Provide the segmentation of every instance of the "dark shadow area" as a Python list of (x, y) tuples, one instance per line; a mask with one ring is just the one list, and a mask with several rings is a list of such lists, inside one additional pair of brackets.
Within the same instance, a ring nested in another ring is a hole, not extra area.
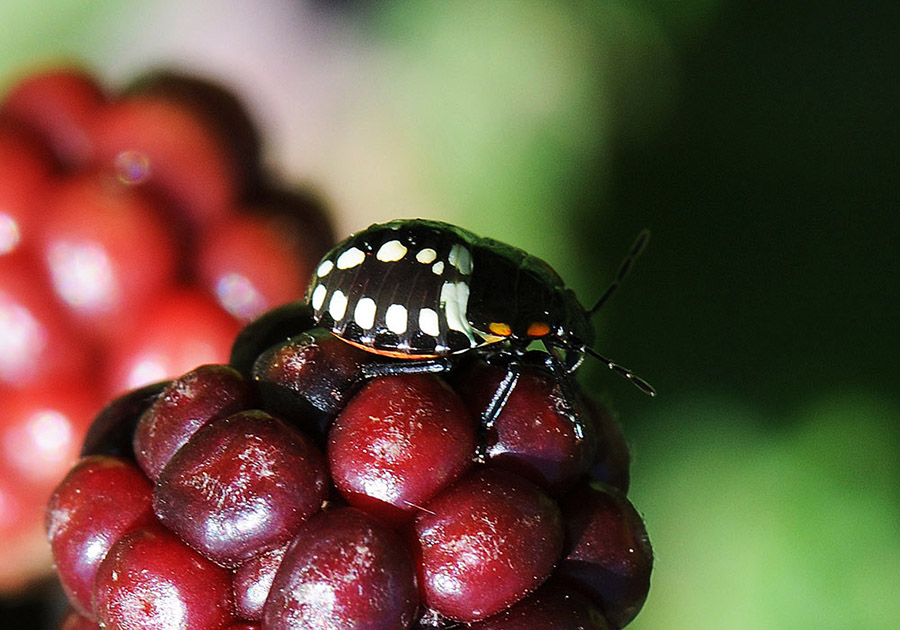
[[(792, 3), (769, 6), (748, 2), (729, 2), (704, 38), (680, 44), (681, 99), (666, 126), (642, 147), (618, 146), (613, 163), (614, 184), (608, 222), (585, 231), (582, 247), (608, 255), (607, 268), (614, 269), (619, 253), (612, 245), (628, 243), (640, 227), (649, 227), (653, 234), (648, 250), (608, 309), (600, 342), (602, 351), (629, 366), (653, 383), (661, 393), (708, 389), (732, 393), (775, 407), (842, 384), (863, 385), (890, 394), (899, 380), (896, 323), (900, 307), (900, 265), (897, 260), (900, 142), (900, 80), (900, 51), (893, 26), (900, 16), (896, 3)], [(622, 409), (643, 405), (616, 390), (615, 398)], [(598, 379), (602, 366), (585, 370)]]

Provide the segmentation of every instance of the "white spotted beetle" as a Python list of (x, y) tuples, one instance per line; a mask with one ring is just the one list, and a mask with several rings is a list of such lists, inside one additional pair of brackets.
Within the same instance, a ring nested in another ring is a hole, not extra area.
[[(572, 401), (572, 385), (569, 378), (586, 354), (595, 357), (649, 395), (656, 393), (648, 383), (629, 370), (597, 353), (592, 347), (595, 335), (591, 319), (616, 289), (647, 242), (648, 232), (640, 233), (613, 281), (592, 308), (586, 310), (549, 264), (520, 249), (492, 239), (484, 238), (448, 223), (421, 219), (400, 220), (374, 225), (345, 239), (322, 258), (306, 294), (315, 322), (348, 343), (382, 356), (404, 359), (369, 366), (366, 376), (419, 372), (440, 372), (450, 370), (453, 356), (476, 350), (491, 359), (503, 359), (508, 371), (482, 417), (482, 434), (491, 427), (516, 383), (528, 346), (537, 340), (546, 350), (544, 363), (554, 372), (567, 399)], [(576, 435), (581, 436), (582, 428), (574, 413)]]

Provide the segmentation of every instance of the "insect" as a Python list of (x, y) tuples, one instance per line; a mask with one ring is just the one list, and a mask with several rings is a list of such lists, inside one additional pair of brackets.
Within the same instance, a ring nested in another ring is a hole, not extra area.
[[(594, 351), (595, 334), (591, 319), (613, 293), (646, 243), (648, 232), (641, 233), (621, 265), (615, 279), (591, 308), (585, 308), (548, 263), (518, 248), (470, 232), (448, 223), (414, 218), (373, 225), (341, 242), (322, 259), (310, 284), (307, 299), (316, 322), (346, 342), (382, 356), (405, 359), (374, 367), (373, 374), (449, 371), (454, 356), (474, 351), (505, 362), (508, 371), (481, 420), (485, 430), (493, 424), (514, 386), (529, 346), (536, 342), (544, 346), (547, 366), (556, 374), (567, 398), (572, 400), (569, 378), (586, 355), (595, 357), (649, 395), (655, 394), (651, 386), (629, 370)], [(576, 422), (576, 434), (581, 435), (581, 426)]]

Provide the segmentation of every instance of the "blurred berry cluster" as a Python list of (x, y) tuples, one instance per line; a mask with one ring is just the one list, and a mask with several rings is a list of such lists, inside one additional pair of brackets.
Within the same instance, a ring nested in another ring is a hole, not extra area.
[(172, 377), (202, 363), (227, 360), (230, 343), (242, 324), (276, 305), (302, 296), (311, 268), (332, 240), (330, 226), (315, 196), (283, 187), (262, 171), (258, 133), (239, 101), (227, 89), (201, 79), (163, 72), (141, 78), (115, 93), (84, 70), (66, 67), (31, 74), (14, 83), (0, 100), (0, 537), (6, 541), (0, 554), (0, 592), (16, 589), (48, 567), (41, 525), (44, 504), (53, 486), (75, 459), (84, 430), (104, 400), (130, 388)]

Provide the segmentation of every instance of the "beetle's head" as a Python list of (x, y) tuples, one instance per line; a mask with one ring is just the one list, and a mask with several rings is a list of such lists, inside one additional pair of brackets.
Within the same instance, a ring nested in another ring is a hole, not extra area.
[(554, 345), (566, 348), (594, 343), (594, 333), (590, 318), (571, 290), (565, 288), (563, 281), (547, 263), (513, 248), (501, 255), (496, 255), (499, 247), (484, 251), (476, 263), (472, 281), (468, 315), (469, 323), (490, 342), (507, 338), (523, 346), (533, 340), (544, 340)]

